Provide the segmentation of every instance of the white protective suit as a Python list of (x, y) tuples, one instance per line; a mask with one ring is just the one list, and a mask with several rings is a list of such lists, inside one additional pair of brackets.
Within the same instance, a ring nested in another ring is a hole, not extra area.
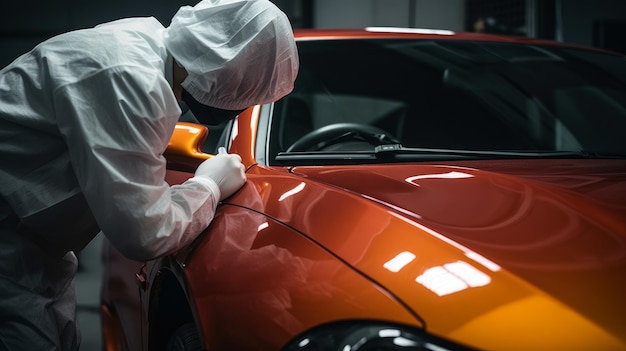
[(166, 163), (162, 155), (181, 112), (172, 88), (173, 57), (190, 73), (183, 84), (199, 102), (222, 108), (240, 108), (276, 100), (291, 91), (298, 67), (297, 54), (290, 25), (285, 15), (267, 0), (204, 0), (194, 7), (184, 6), (175, 16), (170, 27), (164, 28), (154, 17), (119, 20), (92, 28), (70, 32), (47, 40), (0, 71), (0, 349), (75, 350), (79, 345), (75, 324), (75, 301), (73, 284), (77, 261), (71, 250), (80, 250), (101, 230), (116, 248), (131, 259), (146, 260), (173, 252), (192, 241), (211, 221), (222, 192), (221, 183), (199, 168), (195, 176), (183, 184), (170, 187), (164, 180)]

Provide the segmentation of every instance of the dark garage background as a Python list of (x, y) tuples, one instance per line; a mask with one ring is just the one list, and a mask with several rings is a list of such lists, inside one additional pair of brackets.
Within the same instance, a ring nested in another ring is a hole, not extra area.
[[(274, 2), (288, 14), (295, 28), (335, 28), (377, 26), (394, 26), (446, 29), (458, 31), (472, 31), (474, 23), (480, 18), (489, 18), (490, 30), (508, 34), (552, 39), (618, 50), (626, 52), (626, 42), (622, 39), (626, 33), (626, 1), (622, 0), (275, 0)], [(36, 0), (27, 2), (15, 0), (4, 4), (0, 17), (0, 68), (4, 66), (42, 40), (59, 33), (129, 16), (154, 16), (165, 25), (181, 5), (193, 5), (196, 1), (176, 0), (111, 0), (107, 1), (67, 0), (52, 1)]]

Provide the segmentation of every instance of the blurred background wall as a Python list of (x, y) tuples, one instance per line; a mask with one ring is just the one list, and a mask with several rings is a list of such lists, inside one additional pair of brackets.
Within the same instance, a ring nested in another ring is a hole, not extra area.
[[(626, 5), (626, 0), (273, 0), (276, 4), (288, 14), (295, 28), (339, 28), (377, 26), (391, 26), (448, 29), (456, 31), (472, 31), (479, 30), (510, 35), (518, 35), (557, 40), (612, 49), (626, 52)], [(179, 7), (183, 5), (193, 5), (197, 1), (175, 0), (115, 0), (101, 1), (79, 0), (60, 0), (54, 1), (38, 0), (26, 1), (12, 0), (4, 5), (0, 15), (0, 68), (41, 41), (61, 32), (93, 26), (99, 23), (130, 16), (154, 16), (166, 25)]]

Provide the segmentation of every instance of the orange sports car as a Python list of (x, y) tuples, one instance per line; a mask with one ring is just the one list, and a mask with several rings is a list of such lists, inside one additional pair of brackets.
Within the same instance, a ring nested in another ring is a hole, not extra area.
[(301, 67), (294, 92), (276, 103), (248, 108), (234, 120), (213, 128), (195, 124), (192, 115), (178, 125), (167, 152), (169, 183), (177, 184), (192, 176), (196, 166), (222, 146), (240, 155), (247, 167), (247, 185), (219, 205), (213, 224), (189, 247), (173, 255), (149, 262), (130, 262), (108, 245), (104, 249), (105, 272), (102, 295), (103, 334), (107, 350), (316, 351), (469, 350), (626, 350), (626, 58), (619, 54), (526, 38), (388, 28), (370, 28), (363, 30), (297, 32)]

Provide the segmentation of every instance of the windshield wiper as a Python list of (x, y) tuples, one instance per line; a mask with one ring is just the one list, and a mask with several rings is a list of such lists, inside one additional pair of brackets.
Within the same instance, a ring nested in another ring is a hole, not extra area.
[(349, 151), (313, 151), (281, 152), (276, 156), (275, 161), (283, 165), (342, 164), (366, 164), (423, 161), (432, 161), (482, 160), (499, 159), (589, 159), (597, 158), (626, 159), (626, 155), (612, 155), (595, 153), (583, 150), (579, 151), (515, 151), (483, 150), (444, 149), (436, 148), (421, 148), (405, 147), (400, 144), (381, 144), (369, 150)]
[(374, 152), (377, 158), (386, 158), (391, 157), (393, 158), (404, 155), (413, 156), (417, 155), (424, 156), (435, 156), (438, 158), (444, 157), (459, 158), (625, 158), (625, 155), (616, 155), (602, 154), (585, 150), (575, 151), (510, 151), (488, 150), (471, 150), (449, 149), (421, 148), (404, 147), (400, 144), (383, 144), (375, 147)]

